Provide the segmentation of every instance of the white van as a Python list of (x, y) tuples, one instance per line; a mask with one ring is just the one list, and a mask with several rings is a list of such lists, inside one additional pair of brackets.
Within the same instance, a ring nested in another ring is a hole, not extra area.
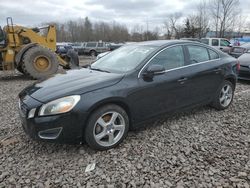
[(203, 43), (214, 47), (223, 51), (224, 52), (229, 53), (231, 49), (232, 45), (231, 45), (230, 41), (224, 38), (202, 38), (201, 41)]

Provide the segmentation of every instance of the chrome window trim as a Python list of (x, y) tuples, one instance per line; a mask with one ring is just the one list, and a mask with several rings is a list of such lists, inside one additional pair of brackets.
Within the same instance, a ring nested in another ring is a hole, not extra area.
[[(202, 47), (204, 47), (196, 44), (179, 44), (175, 45), (169, 46), (163, 49), (158, 52), (145, 63), (145, 64), (141, 69), (138, 74), (138, 78), (140, 78), (142, 72), (145, 68), (151, 61), (153, 58), (163, 51), (169, 48), (177, 46), (180, 46), (193, 45)], [(221, 60), (220, 55), (216, 52), (213, 50), (216, 54), (217, 53), (219, 58), (210, 60), (209, 61), (205, 61), (201, 62), (188, 65), (187, 65), (180, 67), (167, 70), (163, 71), (163, 73), (164, 73), (180, 69), (189, 67), (202, 64), (214, 61)], [(207, 48), (205, 47), (203, 48), (209, 49), (211, 48)]]

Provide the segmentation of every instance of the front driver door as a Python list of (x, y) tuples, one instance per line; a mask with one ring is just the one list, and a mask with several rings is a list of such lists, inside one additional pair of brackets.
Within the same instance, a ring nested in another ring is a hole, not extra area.
[[(141, 72), (133, 90), (129, 95), (128, 99), (132, 107), (133, 111), (132, 113), (135, 121), (140, 121), (148, 119), (156, 115), (170, 111), (175, 110), (182, 106), (186, 103), (186, 91), (188, 88), (188, 83), (184, 79), (187, 73), (183, 72), (182, 68), (185, 66), (185, 57), (183, 52), (183, 48), (180, 44), (179, 46), (169, 47), (160, 52), (155, 56)], [(145, 72), (148, 66), (153, 64), (163, 65), (166, 70), (164, 74), (159, 75), (155, 75), (152, 79), (148, 79), (143, 76), (143, 72)]]

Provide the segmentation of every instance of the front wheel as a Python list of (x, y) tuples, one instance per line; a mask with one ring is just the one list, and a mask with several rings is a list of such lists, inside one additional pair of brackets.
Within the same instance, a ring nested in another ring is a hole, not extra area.
[(233, 100), (234, 95), (234, 91), (235, 87), (230, 81), (225, 80), (221, 86), (218, 92), (217, 93), (215, 98), (212, 104), (213, 107), (219, 110), (223, 110), (229, 107)]
[(97, 150), (105, 150), (113, 148), (122, 142), (126, 136), (128, 132), (129, 128), (129, 119), (127, 114), (124, 109), (123, 110), (120, 106), (114, 105), (106, 105), (101, 108), (97, 109), (91, 116), (86, 127), (85, 132), (85, 140), (90, 147)]

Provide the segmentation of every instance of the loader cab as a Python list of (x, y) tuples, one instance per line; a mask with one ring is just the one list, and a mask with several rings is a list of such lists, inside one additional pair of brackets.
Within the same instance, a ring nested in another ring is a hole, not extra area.
[(0, 27), (0, 49), (2, 46), (2, 48), (6, 46), (6, 37), (4, 32), (1, 26)]

